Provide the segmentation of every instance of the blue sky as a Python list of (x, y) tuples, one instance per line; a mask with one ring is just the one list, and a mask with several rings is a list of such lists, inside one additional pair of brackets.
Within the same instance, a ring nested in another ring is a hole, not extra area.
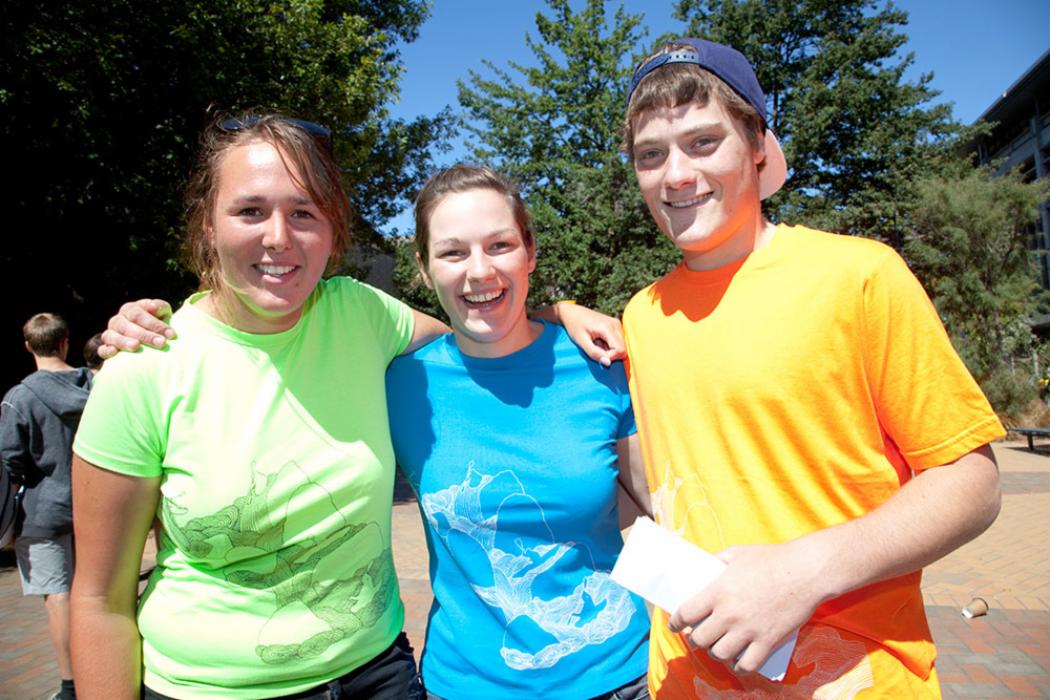
[[(1050, 0), (899, 0), (893, 4), (909, 13), (909, 23), (904, 30), (910, 37), (905, 49), (915, 54), (915, 63), (908, 77), (913, 80), (926, 71), (934, 74), (932, 85), (942, 93), (936, 102), (953, 102), (955, 117), (966, 124), (975, 120), (1050, 47)], [(392, 110), (392, 116), (407, 118), (434, 114), (447, 105), (458, 111), (456, 80), (467, 80), (469, 69), (484, 70), (480, 62), (484, 57), (503, 67), (511, 60), (528, 64), (532, 57), (523, 40), (527, 32), (536, 37), (534, 18), (538, 10), (548, 14), (544, 0), (432, 0), (432, 14), (421, 28), (418, 40), (401, 48), (405, 69), (401, 84), (401, 100)], [(643, 25), (649, 27), (649, 40), (664, 32), (680, 33), (685, 27), (671, 17), (672, 0), (621, 0), (628, 12), (644, 15)], [(392, 222), (388, 230), (411, 233), (410, 217), (407, 212)], [(442, 164), (450, 164), (466, 153), (458, 144), (451, 154), (441, 157)], [(610, 19), (621, 2), (607, 2)], [(573, 0), (573, 7), (583, 7), (584, 0)]]

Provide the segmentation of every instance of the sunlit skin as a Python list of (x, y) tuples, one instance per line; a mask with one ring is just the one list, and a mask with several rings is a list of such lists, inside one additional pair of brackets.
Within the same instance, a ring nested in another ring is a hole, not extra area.
[(705, 104), (687, 103), (674, 108), (662, 108), (644, 112), (634, 123), (633, 162), (642, 194), (655, 221), (666, 236), (681, 250), (686, 266), (695, 270), (715, 269), (742, 258), (769, 242), (774, 228), (764, 220), (761, 210), (757, 167), (765, 158), (764, 151), (751, 145), (742, 126), (728, 114), (717, 97)]
[(478, 189), (444, 196), (434, 209), (429, 221), (428, 264), (422, 270), (428, 286), (433, 289), (450, 319), (459, 349), (467, 355), (477, 357), (503, 357), (526, 347), (542, 333), (542, 325), (528, 321), (525, 308), (529, 285), (529, 274), (535, 269), (535, 251), (525, 244), (507, 198), (494, 190)]
[(223, 288), (201, 300), (198, 306), (207, 313), (240, 330), (262, 334), (284, 331), (295, 325), (301, 315), (303, 306), (324, 272), (333, 247), (333, 228), (327, 217), (311, 199), (288, 158), (282, 159), (277, 148), (265, 141), (254, 141), (229, 150), (218, 169), (218, 193), (206, 230), (218, 257)]

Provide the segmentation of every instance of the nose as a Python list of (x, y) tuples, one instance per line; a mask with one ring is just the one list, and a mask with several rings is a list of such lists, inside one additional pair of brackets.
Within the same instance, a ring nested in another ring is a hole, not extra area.
[(691, 185), (695, 182), (697, 175), (691, 158), (679, 148), (671, 148), (667, 157), (664, 179), (665, 186), (670, 189), (679, 189)]
[(484, 280), (494, 276), (494, 267), (490, 258), (483, 252), (476, 251), (470, 257), (468, 262), (467, 275), (470, 280)]
[(287, 249), (290, 243), (290, 226), (285, 217), (275, 211), (270, 217), (263, 236), (262, 243), (266, 249), (280, 251)]

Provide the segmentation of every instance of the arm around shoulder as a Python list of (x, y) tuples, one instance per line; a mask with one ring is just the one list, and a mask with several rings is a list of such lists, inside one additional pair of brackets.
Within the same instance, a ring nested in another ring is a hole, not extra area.
[(409, 343), (401, 354), (407, 354), (427, 344), (442, 335), (451, 332), (450, 328), (442, 321), (412, 308), (413, 324), (413, 332)]

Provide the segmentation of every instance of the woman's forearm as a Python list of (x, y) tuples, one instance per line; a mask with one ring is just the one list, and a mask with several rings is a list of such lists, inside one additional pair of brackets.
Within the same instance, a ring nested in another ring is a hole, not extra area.
[(77, 693), (81, 700), (120, 700), (140, 697), (142, 676), (142, 645), (136, 621), (138, 575), (144, 544), (156, 511), (159, 498), (159, 477), (139, 478), (100, 469), (74, 455), (72, 476), (77, 570), (71, 592), (71, 649)]
[(140, 697), (142, 678), (142, 663), (141, 642), (135, 618), (134, 606), (127, 610), (118, 610), (106, 600), (78, 594), (75, 583), (71, 596), (71, 649), (77, 693), (79, 700), (132, 700)]

